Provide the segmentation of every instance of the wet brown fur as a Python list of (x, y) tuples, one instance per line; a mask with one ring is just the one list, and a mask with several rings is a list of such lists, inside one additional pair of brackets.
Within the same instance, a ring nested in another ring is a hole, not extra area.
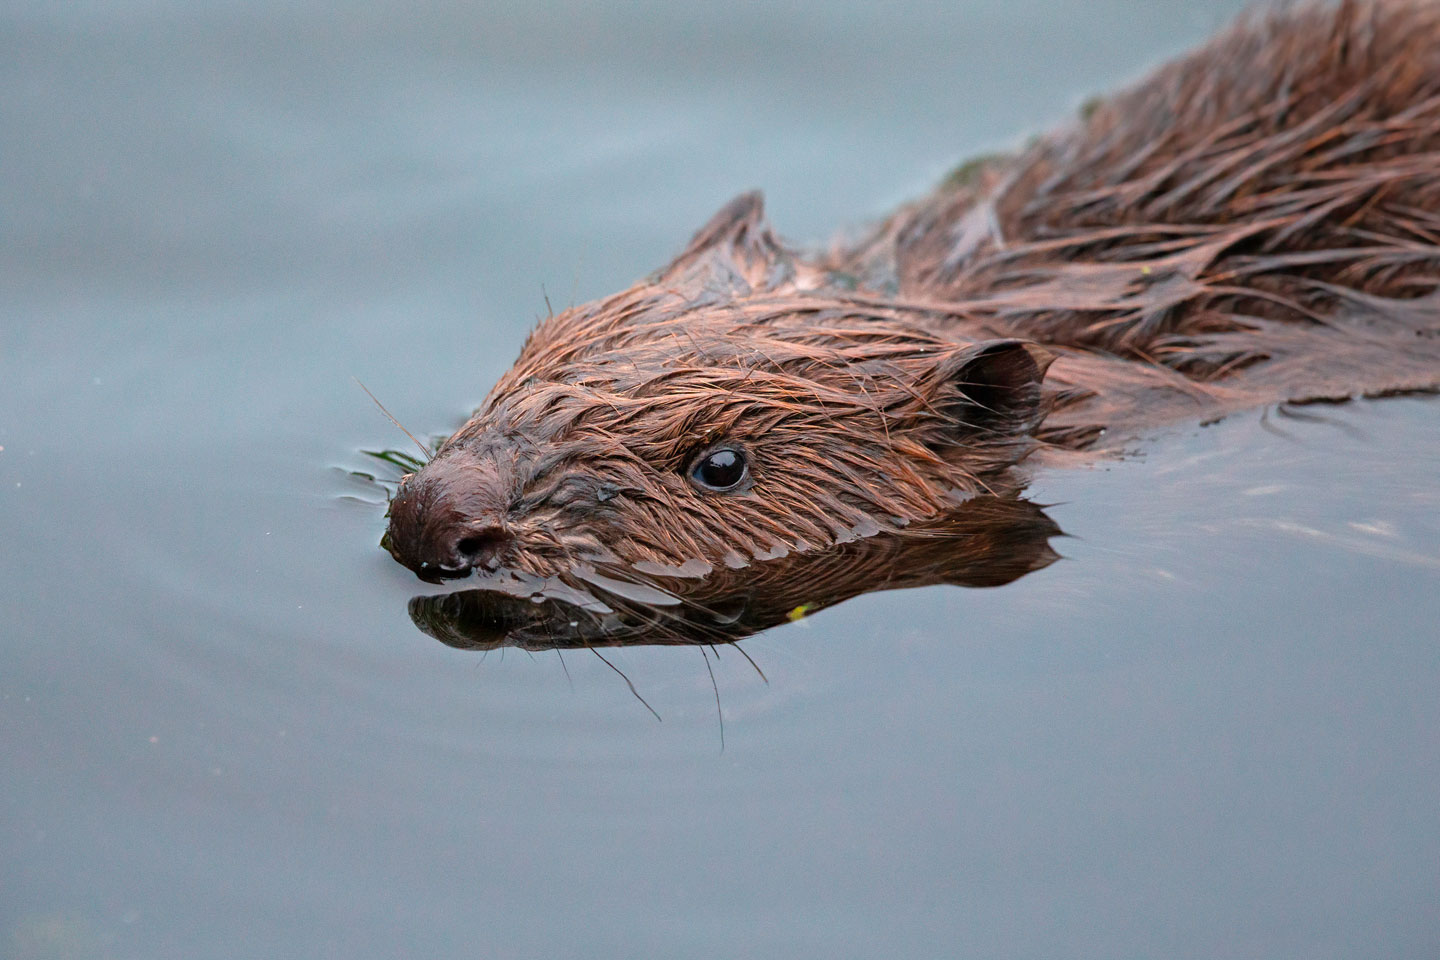
[[(715, 217), (669, 267), (632, 289), (544, 320), (481, 408), (396, 495), (388, 541), (397, 558), (422, 572), (442, 566), (458, 531), (486, 540), (485, 561), (545, 578), (584, 565), (671, 567), (695, 561), (733, 566), (933, 519), (966, 498), (1004, 485), (1006, 470), (1033, 453), (1116, 447), (1137, 432), (1176, 418), (1206, 418), (1254, 404), (1436, 389), (1440, 369), (1440, 5), (1418, 0), (1350, 0), (1249, 18), (1129, 92), (1097, 105), (1076, 128), (1039, 141), (1018, 155), (977, 164), (880, 225), (865, 241), (807, 262), (783, 248), (765, 224), (757, 194), (740, 198)], [(752, 485), (724, 496), (700, 490), (686, 478), (693, 459), (720, 441), (744, 450), (752, 465)]]
[[(1131, 91), (1094, 106), (1077, 129), (1044, 139), (1018, 156), (972, 164), (928, 198), (895, 214), (865, 245), (833, 255), (829, 265), (868, 277), (901, 298), (955, 302), (1004, 333), (1141, 362), (1152, 375), (1171, 369), (1186, 379), (1154, 383), (1186, 415), (1185, 396), (1224, 409), (1280, 399), (1308, 399), (1428, 389), (1436, 384), (1440, 259), (1440, 4), (1418, 0), (1353, 0), (1247, 17), (1200, 50), (1157, 71)], [(1062, 361), (1051, 377), (1103, 398), (1085, 410), (1053, 417), (1049, 426), (1154, 422), (1171, 405), (1151, 396), (1133, 410), (1134, 380), (1088, 367), (1069, 372)]]

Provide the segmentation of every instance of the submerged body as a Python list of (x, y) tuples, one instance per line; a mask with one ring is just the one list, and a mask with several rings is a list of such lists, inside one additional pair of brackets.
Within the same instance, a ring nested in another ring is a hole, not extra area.
[(502, 568), (530, 578), (700, 577), (714, 569), (834, 546), (885, 531), (922, 538), (935, 522), (979, 494), (1006, 496), (1023, 482), (1014, 468), (1035, 455), (1119, 447), (1138, 431), (1178, 418), (1208, 419), (1248, 405), (1437, 389), (1440, 377), (1440, 5), (1408, 0), (1374, 0), (1299, 9), (1242, 24), (1019, 155), (966, 166), (929, 197), (895, 214), (860, 244), (807, 260), (782, 247), (765, 224), (758, 195), (743, 196), (721, 211), (672, 264), (635, 288), (544, 320), (481, 408), (393, 498), (387, 544), (396, 558), (427, 579)]

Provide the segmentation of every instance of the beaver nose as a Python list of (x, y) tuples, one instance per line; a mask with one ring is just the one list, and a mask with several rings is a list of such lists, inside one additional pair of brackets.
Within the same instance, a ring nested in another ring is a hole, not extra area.
[(475, 569), (495, 569), (504, 555), (513, 549), (516, 539), (508, 527), (509, 506), (506, 480), (493, 458), (480, 456), (462, 448), (434, 460), (401, 484), (391, 502), (389, 527), (385, 543), (392, 556), (427, 581), (464, 577)]

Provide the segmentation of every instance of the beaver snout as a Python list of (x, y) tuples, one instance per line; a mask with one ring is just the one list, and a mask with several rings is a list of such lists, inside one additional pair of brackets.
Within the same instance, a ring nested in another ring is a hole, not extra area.
[(515, 541), (507, 526), (493, 466), (471, 457), (458, 456), (433, 462), (403, 484), (391, 503), (390, 523), (384, 544), (395, 558), (422, 578), (431, 582), (465, 576), (475, 569), (494, 569)]

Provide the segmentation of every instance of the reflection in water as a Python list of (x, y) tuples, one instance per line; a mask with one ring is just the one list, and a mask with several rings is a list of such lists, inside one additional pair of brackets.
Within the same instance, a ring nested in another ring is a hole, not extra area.
[(739, 568), (720, 567), (702, 576), (682, 568), (666, 572), (580, 568), (570, 577), (541, 580), (503, 571), (482, 577), (483, 587), (439, 595), (414, 597), (409, 604), (409, 613), (419, 630), (455, 648), (482, 650), (511, 646), (529, 650), (652, 644), (728, 644), (786, 621), (794, 620), (866, 592), (946, 583), (974, 587), (1003, 585), (1050, 564), (1057, 558), (1048, 541), (1061, 531), (1040, 507), (1015, 495), (974, 497), (941, 519), (896, 532), (881, 533), (825, 550), (792, 553)]

